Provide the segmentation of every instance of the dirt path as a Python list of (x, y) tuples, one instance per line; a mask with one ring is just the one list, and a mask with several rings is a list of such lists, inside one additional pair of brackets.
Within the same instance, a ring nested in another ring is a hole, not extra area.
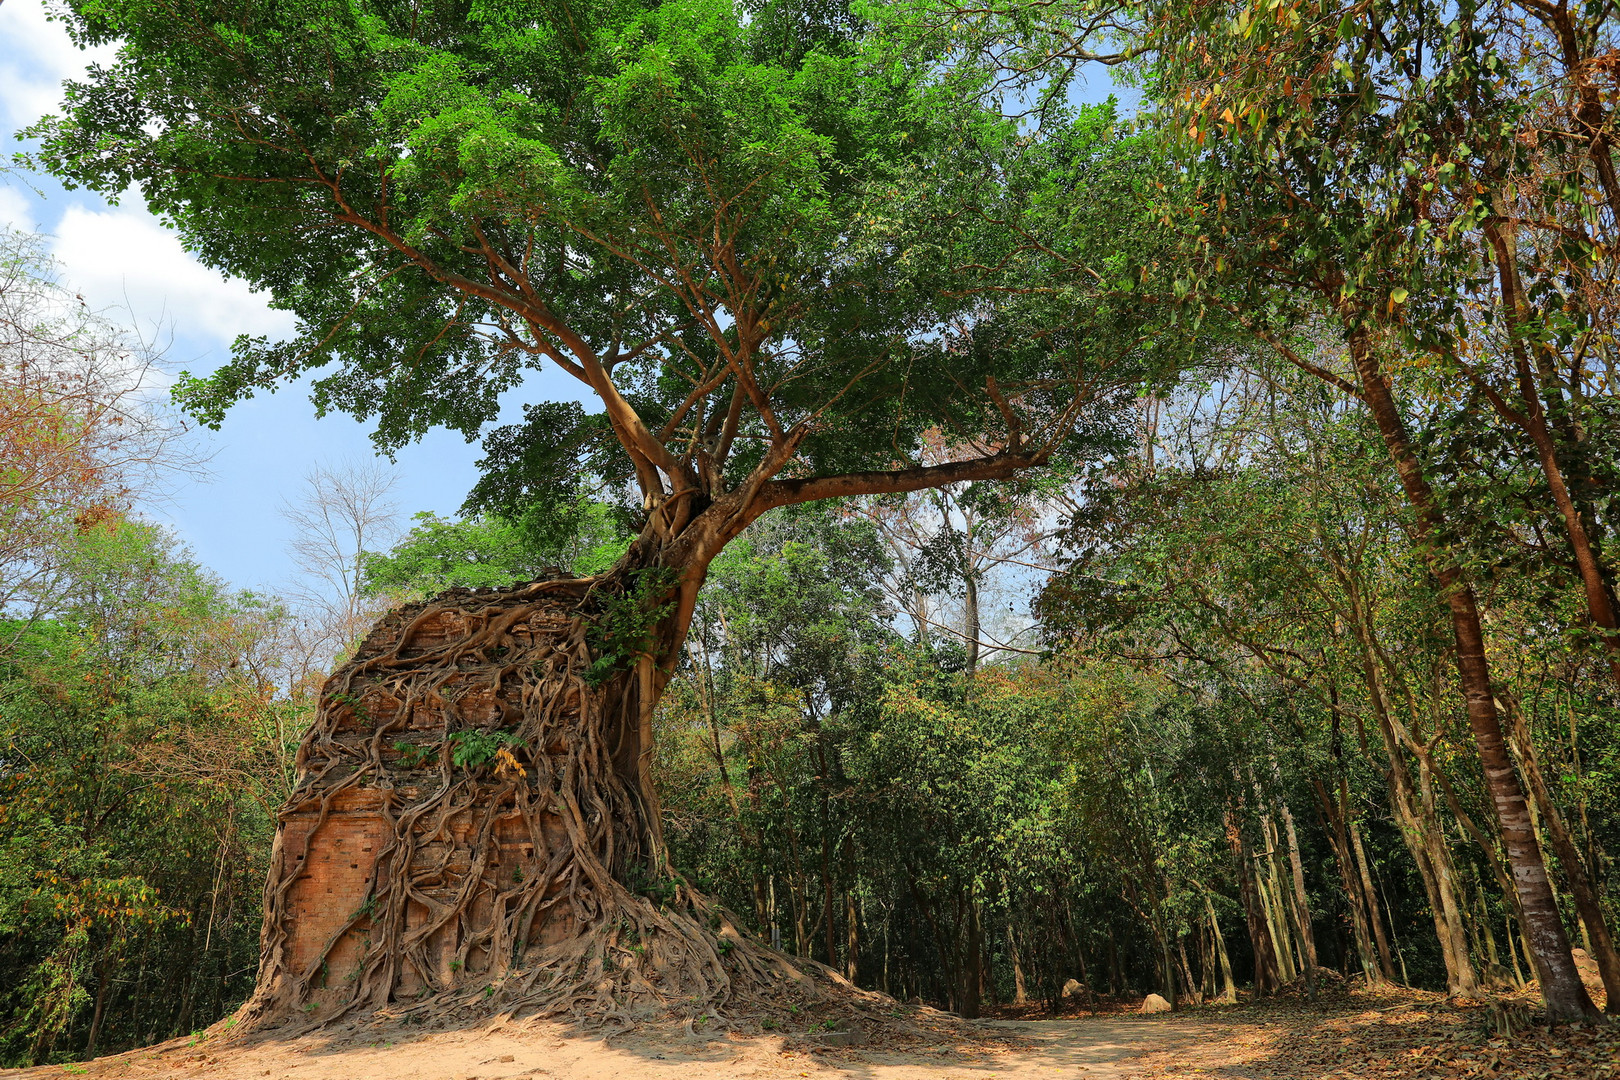
[(367, 1043), (354, 1036), (316, 1037), (213, 1050), (182, 1041), (81, 1065), (57, 1066), (4, 1074), (9, 1080), (76, 1075), (104, 1080), (173, 1078), (187, 1080), (501, 1080), (548, 1077), (563, 1080), (705, 1080), (850, 1077), (877, 1080), (964, 1080), (987, 1076), (1023, 1078), (1070, 1076), (1107, 1080), (1149, 1075), (1132, 1064), (1143, 1055), (1171, 1055), (1207, 1076), (1248, 1076), (1219, 1068), (1229, 1062), (1228, 1029), (1194, 1019), (1093, 1019), (1042, 1021), (990, 1021), (969, 1027), (969, 1038), (939, 1045), (870, 1045), (826, 1049), (774, 1036), (687, 1036), (683, 1030), (634, 1033), (605, 1040), (564, 1034), (561, 1029), (466, 1031), (421, 1034), (394, 1029)]

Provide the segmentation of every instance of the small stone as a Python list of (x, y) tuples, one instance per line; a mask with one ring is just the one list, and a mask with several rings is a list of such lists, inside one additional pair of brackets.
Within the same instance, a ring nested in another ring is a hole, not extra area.
[(862, 1045), (866, 1042), (865, 1032), (859, 1027), (853, 1024), (841, 1029), (811, 1035), (819, 1045), (831, 1047), (846, 1047)]
[(1167, 1012), (1171, 1011), (1171, 1004), (1163, 997), (1155, 993), (1146, 997), (1141, 1008), (1141, 1013), (1145, 1015)]
[(515, 1061), (515, 1055), (508, 1054), (501, 1056), (498, 1060), (503, 1063), (510, 1063)]

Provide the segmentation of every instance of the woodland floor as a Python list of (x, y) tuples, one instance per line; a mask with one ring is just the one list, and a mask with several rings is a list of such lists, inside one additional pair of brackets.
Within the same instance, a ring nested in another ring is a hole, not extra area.
[(648, 1026), (603, 1038), (552, 1024), (447, 1028), (352, 1025), (294, 1038), (227, 1044), (191, 1038), (97, 1061), (0, 1074), (12, 1080), (73, 1076), (110, 1080), (511, 1080), (534, 1077), (561, 1080), (707, 1080), (852, 1077), (862, 1080), (978, 1080), (985, 1077), (1082, 1077), (1086, 1080), (1337, 1080), (1343, 1078), (1450, 1080), (1467, 1077), (1620, 1080), (1620, 1023), (1598, 1029), (1529, 1027), (1506, 1039), (1491, 1028), (1504, 1007), (1523, 1020), (1532, 997), (1499, 998), (1497, 1006), (1449, 1002), (1440, 995), (1401, 991), (1390, 993), (1341, 993), (1315, 1003), (1287, 998), (1258, 1005), (1192, 1008), (1173, 1015), (1141, 1016), (1124, 1007), (1041, 1019), (1004, 1018), (967, 1022), (927, 1009), (905, 1009), (892, 1030), (869, 1032), (860, 1045), (828, 1048), (817, 1037)]

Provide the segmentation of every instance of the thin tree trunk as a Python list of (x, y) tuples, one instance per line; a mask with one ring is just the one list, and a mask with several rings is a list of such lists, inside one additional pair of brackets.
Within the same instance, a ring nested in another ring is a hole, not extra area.
[(1500, 988), (1504, 980), (1505, 969), (1501, 962), (1497, 943), (1491, 923), (1482, 879), (1477, 882), (1476, 897), (1478, 915), (1476, 921), (1484, 946), (1489, 968), (1489, 976), (1494, 988)]
[(1519, 963), (1518, 952), (1515, 942), (1514, 919), (1510, 909), (1505, 915), (1505, 939), (1507, 943), (1514, 980), (1517, 988), (1522, 990), (1526, 985), (1526, 979)]
[(822, 867), (824, 935), (826, 953), (826, 962), (829, 967), (836, 968), (839, 962), (837, 948), (837, 913), (836, 892), (831, 863), (831, 839), (824, 834), (823, 838)]
[(1009, 919), (1006, 934), (1014, 982), (1014, 1005), (1024, 1005), (1028, 1003), (1027, 985), (1014, 928)]
[[(1292, 981), (1298, 973), (1295, 963), (1285, 915), (1282, 909), (1282, 902), (1274, 879), (1268, 878), (1264, 871), (1264, 859), (1256, 858), (1251, 867), (1262, 909), (1275, 947), (1281, 981), (1286, 984)], [(1263, 837), (1269, 843), (1273, 839), (1267, 830), (1263, 830)]]
[(1254, 992), (1256, 998), (1265, 997), (1275, 992), (1278, 986), (1276, 955), (1266, 918), (1256, 894), (1251, 858), (1236, 817), (1229, 808), (1226, 815), (1226, 834), (1236, 865), (1242, 901), (1245, 909), (1247, 926), (1254, 957)]
[(1123, 977), (1119, 961), (1116, 938), (1112, 933), (1107, 936), (1109, 963), (1110, 999), (1118, 1000), (1123, 986)]
[(954, 942), (946, 939), (932, 905), (928, 900), (909, 865), (906, 870), (908, 887), (914, 903), (922, 913), (932, 932), (941, 961), (941, 972), (947, 986), (955, 986), (957, 982), (957, 966), (954, 955)]
[[(766, 925), (766, 903), (764, 879), (761, 872), (763, 844), (760, 838), (748, 829), (729, 771), (721, 741), (720, 725), (714, 707), (712, 669), (708, 649), (703, 647), (696, 680), (699, 703), (710, 732), (709, 750), (715, 762), (734, 820), (738, 837), (750, 863), (751, 892), (757, 925)], [(693, 642), (688, 641), (688, 653), (699, 651)]]
[[(964, 571), (964, 633), (967, 652), (967, 672), (970, 677), (976, 673), (980, 658), (980, 637), (981, 629), (977, 578), (970, 565)], [(971, 561), (971, 552), (964, 552), (964, 558)], [(970, 543), (971, 536), (963, 542)]]
[(1177, 951), (1179, 966), (1188, 996), (1194, 1005), (1202, 1004), (1202, 996), (1198, 982), (1194, 978), (1185, 947), (1185, 938), (1178, 935), (1177, 940)]
[(1303, 866), (1294, 819), (1286, 803), (1279, 798), (1278, 805), (1280, 814), (1283, 820), (1294, 889), (1295, 911), (1305, 964), (1308, 992), (1313, 1001), (1316, 995), (1316, 978), (1317, 956)]
[(859, 922), (857, 906), (854, 893), (846, 890), (845, 898), (846, 940), (845, 977), (852, 983), (856, 982), (859, 969)]
[(1156, 929), (1160, 947), (1162, 980), (1164, 995), (1168, 1001), (1172, 1012), (1179, 1010), (1179, 997), (1177, 987), (1177, 981), (1169, 931), (1161, 916)]
[(99, 1041), (105, 1017), (107, 1003), (112, 982), (112, 967), (110, 955), (104, 952), (95, 965), (97, 984), (92, 1021), (89, 1030), (84, 1054), (86, 1058), (94, 1058)]
[(1353, 937), (1360, 965), (1369, 987), (1384, 980), (1373, 943), (1365, 905), (1365, 895), (1357, 879), (1346, 826), (1340, 807), (1321, 781), (1312, 781), (1316, 793), (1325, 833), (1333, 850), (1342, 890), (1351, 917)]
[(1226, 938), (1221, 932), (1221, 920), (1215, 917), (1215, 903), (1206, 891), (1204, 895), (1204, 909), (1209, 912), (1209, 931), (1215, 942), (1215, 954), (1221, 961), (1221, 1000), (1230, 1005), (1237, 1005), (1237, 983), (1232, 980), (1232, 960), (1226, 953)]
[(1356, 323), (1358, 313), (1346, 310), (1351, 352), (1365, 400), (1380, 431), (1415, 515), (1419, 548), (1444, 594), (1452, 617), (1458, 675), (1467, 705), (1467, 714), (1514, 875), (1549, 1018), (1555, 1021), (1583, 1020), (1599, 1015), (1580, 979), (1573, 960), (1569, 941), (1552, 895), (1539, 844), (1530, 823), (1526, 797), (1510, 759), (1495, 706), (1476, 597), (1459, 566), (1446, 550), (1442, 517), (1437, 500), (1422, 471), (1365, 326)]
[(1386, 753), (1386, 779), (1390, 801), (1402, 837), (1420, 873), (1446, 970), (1449, 992), (1468, 996), (1478, 992), (1477, 980), (1457, 917), (1449, 854), (1425, 773), (1422, 792), (1413, 780), (1406, 756), (1409, 746), (1419, 752), (1420, 762), (1425, 760), (1422, 746), (1397, 724), (1385, 682), (1381, 648), (1377, 642), (1371, 614), (1355, 581), (1344, 576), (1352, 632), (1358, 642), (1363, 676)]
[(1381, 967), (1386, 980), (1393, 983), (1395, 979), (1392, 951), (1384, 930), (1381, 908), (1371, 875), (1371, 870), (1362, 840), (1358, 822), (1352, 817), (1349, 828), (1358, 865), (1360, 881), (1363, 888)]
[(1487, 394), (1501, 416), (1522, 430), (1530, 439), (1564, 528), (1582, 583), (1589, 618), (1599, 629), (1609, 660), (1611, 676), (1620, 683), (1620, 625), (1608, 584), (1604, 578), (1596, 546), (1569, 490), (1536, 383), (1528, 349), (1545, 350), (1545, 346), (1528, 341), (1524, 328), (1530, 313), (1516, 263), (1516, 240), (1511, 223), (1487, 223), (1484, 233), (1495, 254), (1504, 310), (1510, 334), (1522, 408), (1513, 408), (1492, 389)]

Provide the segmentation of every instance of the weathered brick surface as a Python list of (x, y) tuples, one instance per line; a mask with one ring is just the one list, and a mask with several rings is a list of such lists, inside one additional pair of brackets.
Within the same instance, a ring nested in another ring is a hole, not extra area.
[[(497, 905), (507, 912), (521, 882), (531, 882), (568, 849), (562, 820), (545, 809), (552, 797), (535, 789), (535, 771), (528, 774), (530, 809), (526, 819), (510, 795), (487, 827), (487, 807), (421, 814), (414, 825), (410, 863), (402, 866), (390, 818), (442, 785), (446, 731), (509, 729), (520, 721), (523, 702), (479, 673), (440, 668), (431, 690), (407, 704), (384, 684), (394, 670), (329, 682), (322, 703), (333, 719), (329, 741), (311, 749), (302, 774), (326, 793), (324, 813), (318, 791), (302, 789), (295, 808), (283, 813), (278, 855), (285, 869), (298, 868), (284, 907), (286, 971), (313, 975), (317, 1001), (345, 1000), (375, 929), (365, 906), (374, 884), (389, 885), (387, 874), (408, 875), (414, 897), (405, 906), (404, 936), (419, 946), (418, 959), (442, 983), (465, 983), (489, 972), (496, 963), (488, 943), (466, 948), (496, 922)], [(471, 621), (466, 613), (450, 609), (412, 623), (417, 609), (405, 609), (382, 619), (358, 651), (357, 660), (389, 654), (431, 662), (464, 641)], [(577, 932), (565, 902), (522, 919), (522, 946), (533, 948), (562, 940)], [(535, 631), (548, 638), (568, 628), (569, 620), (534, 611), (535, 628), (521, 622), (510, 631), (515, 653), (533, 642)], [(385, 772), (337, 791), (375, 744), (380, 747)], [(400, 972), (394, 998), (410, 998), (423, 988), (423, 977), (408, 963)], [(409, 768), (396, 743), (431, 749), (432, 755)], [(564, 882), (550, 883), (540, 902), (555, 897)], [(580, 707), (573, 695), (560, 706), (564, 715)], [(566, 751), (564, 740), (542, 751), (554, 755)]]
[(387, 842), (386, 821), (378, 810), (383, 792), (364, 789), (337, 795), (327, 819), (316, 829), (319, 811), (302, 814), (284, 823), (283, 858), (299, 862), (301, 873), (289, 891), (289, 909), (296, 931), (290, 942), (289, 961), (294, 970), (305, 971), (320, 958), (327, 942), (356, 914), (364, 900), (380, 849)]

